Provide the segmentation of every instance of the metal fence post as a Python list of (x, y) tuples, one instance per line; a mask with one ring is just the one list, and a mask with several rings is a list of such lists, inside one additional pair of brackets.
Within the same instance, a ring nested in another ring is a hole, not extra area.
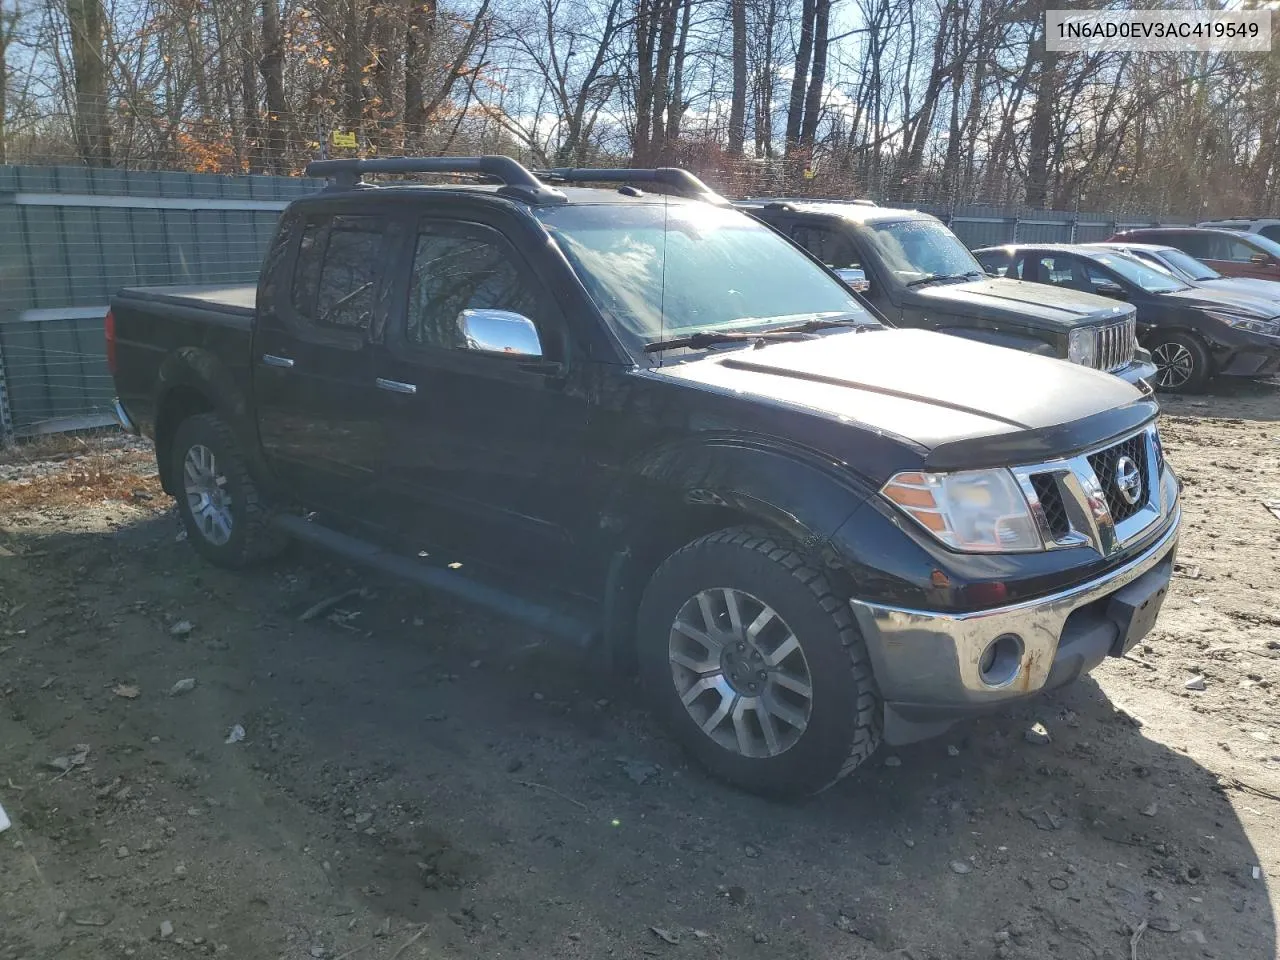
[(0, 447), (8, 447), (12, 445), (15, 439), (5, 371), (6, 367), (5, 359), (2, 346), (0, 349)]

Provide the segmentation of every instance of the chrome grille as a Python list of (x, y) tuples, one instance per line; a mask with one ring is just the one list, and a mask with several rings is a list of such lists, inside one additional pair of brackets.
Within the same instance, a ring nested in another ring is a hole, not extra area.
[(1052, 549), (1091, 546), (1104, 556), (1117, 552), (1173, 509), (1177, 494), (1166, 481), (1156, 428), (1152, 425), (1115, 443), (1070, 458), (1019, 467), (1013, 471), (1033, 512), (1045, 547)]
[[(1137, 513), (1149, 499), (1147, 481), (1147, 446), (1144, 435), (1140, 434), (1088, 457), (1105, 496), (1114, 521), (1120, 523)], [(1135, 503), (1129, 503), (1120, 489), (1117, 468), (1123, 458), (1128, 458), (1137, 468), (1142, 491)]]
[(1060, 488), (1054, 476), (1049, 473), (1041, 473), (1031, 476), (1031, 482), (1039, 500), (1040, 506), (1044, 514), (1044, 521), (1055, 542), (1070, 535), (1071, 528)]
[(1097, 328), (1096, 369), (1111, 372), (1127, 366), (1133, 359), (1136, 342), (1136, 316), (1132, 314), (1123, 320)]

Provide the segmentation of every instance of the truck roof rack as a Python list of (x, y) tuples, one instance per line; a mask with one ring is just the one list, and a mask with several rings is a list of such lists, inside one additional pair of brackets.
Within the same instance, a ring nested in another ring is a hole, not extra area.
[(543, 184), (535, 175), (514, 159), (499, 155), (476, 157), (428, 157), (350, 158), (312, 161), (305, 169), (306, 176), (332, 179), (336, 189), (350, 189), (364, 185), (361, 175), (374, 173), (393, 174), (432, 173), (440, 174), (480, 175), (500, 181), (502, 185), (497, 193), (526, 203), (543, 204), (566, 203), (567, 199), (561, 191)]
[(561, 182), (594, 183), (658, 183), (671, 189), (680, 196), (727, 207), (729, 202), (689, 171), (673, 167), (647, 168), (556, 168), (537, 171), (537, 175), (545, 179)]

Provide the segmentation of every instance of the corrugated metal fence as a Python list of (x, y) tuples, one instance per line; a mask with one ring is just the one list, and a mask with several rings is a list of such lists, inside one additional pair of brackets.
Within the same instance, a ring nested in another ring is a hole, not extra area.
[(1083, 243), (1103, 241), (1119, 230), (1143, 226), (1181, 225), (1182, 221), (1160, 220), (1138, 216), (1114, 216), (1105, 214), (1047, 210), (1024, 210), (1002, 207), (968, 206), (958, 207), (924, 204), (914, 207), (939, 217), (971, 248), (1008, 243)]
[[(102, 321), (112, 292), (133, 285), (249, 282), (256, 279), (260, 259), (282, 209), (290, 199), (316, 190), (316, 183), (305, 179), (92, 169), (79, 167), (0, 167), (0, 443), (22, 436), (110, 424), (111, 382), (104, 360)], [(925, 205), (917, 207), (943, 219), (971, 247), (1010, 242), (1082, 242), (1101, 240), (1123, 226), (1154, 225), (1155, 220), (1058, 211), (1021, 211), (997, 207), (942, 207)]]
[(292, 178), (238, 177), (60, 167), (0, 167), (0, 439), (109, 424), (112, 387), (105, 363), (101, 324), (111, 295), (124, 285), (247, 282), (256, 278), (259, 261), (282, 209), (291, 198), (316, 190), (315, 182)]

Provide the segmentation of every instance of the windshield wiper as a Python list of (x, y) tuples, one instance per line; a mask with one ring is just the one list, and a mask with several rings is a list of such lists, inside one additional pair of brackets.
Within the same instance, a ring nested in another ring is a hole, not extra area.
[(909, 288), (946, 278), (942, 274), (927, 274), (929, 275), (906, 282), (905, 286)]
[(697, 349), (701, 349), (721, 343), (740, 342), (749, 343), (773, 340), (792, 340), (807, 339), (807, 331), (795, 329), (776, 329), (754, 332), (703, 330), (677, 337), (652, 341), (645, 344), (644, 351), (648, 353), (685, 347)]
[(979, 271), (969, 271), (969, 272), (957, 274), (930, 274), (920, 278), (910, 281), (905, 284), (908, 288), (928, 283), (944, 280), (962, 280), (971, 277), (981, 277), (985, 275)]
[(844, 327), (860, 329), (873, 329), (878, 328), (882, 325), (872, 319), (861, 319), (849, 317), (830, 316), (826, 317), (816, 317), (803, 321), (771, 328), (768, 333), (788, 332), (809, 333), (824, 329), (836, 327)]

